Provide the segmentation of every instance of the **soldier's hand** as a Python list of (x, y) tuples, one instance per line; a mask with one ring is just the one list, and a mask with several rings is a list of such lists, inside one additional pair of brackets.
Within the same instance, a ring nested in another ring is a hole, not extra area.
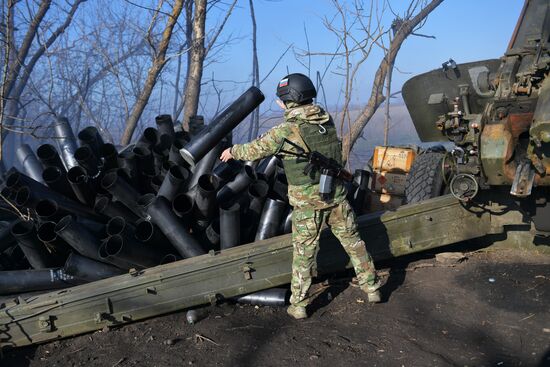
[(220, 158), (221, 161), (226, 162), (232, 159), (233, 159), (233, 155), (231, 153), (231, 148), (228, 148), (224, 150), (221, 155)]

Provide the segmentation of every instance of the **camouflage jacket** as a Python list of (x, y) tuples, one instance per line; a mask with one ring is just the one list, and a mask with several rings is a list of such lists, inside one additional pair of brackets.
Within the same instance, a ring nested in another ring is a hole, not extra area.
[[(310, 104), (285, 110), (284, 117), (284, 122), (274, 127), (255, 140), (245, 144), (236, 144), (231, 149), (231, 153), (235, 159), (252, 161), (264, 158), (276, 154), (283, 159), (295, 159), (294, 156), (282, 153), (279, 153), (280, 149), (291, 151), (297, 150), (288, 144), (284, 144), (285, 138), (303, 148), (307, 150), (300, 136), (297, 122), (306, 121), (315, 124), (323, 124), (327, 122), (331, 119), (330, 115), (319, 106)], [(294, 208), (311, 207), (315, 209), (321, 209), (334, 206), (344, 201), (346, 193), (345, 189), (341, 183), (337, 181), (335, 189), (333, 202), (327, 203), (320, 199), (318, 184), (289, 185), (288, 190), (289, 202)]]

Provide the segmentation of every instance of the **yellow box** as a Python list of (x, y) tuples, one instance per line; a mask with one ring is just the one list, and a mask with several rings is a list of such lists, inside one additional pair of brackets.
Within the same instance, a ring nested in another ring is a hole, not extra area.
[(406, 182), (407, 174), (400, 173), (380, 172), (382, 173), (374, 172), (372, 178), (372, 185), (371, 189), (378, 193), (388, 194), (403, 195), (405, 194), (405, 186)]
[(377, 146), (374, 150), (373, 157), (373, 170), (380, 172), (395, 172), (408, 173), (416, 156), (416, 151), (411, 148)]

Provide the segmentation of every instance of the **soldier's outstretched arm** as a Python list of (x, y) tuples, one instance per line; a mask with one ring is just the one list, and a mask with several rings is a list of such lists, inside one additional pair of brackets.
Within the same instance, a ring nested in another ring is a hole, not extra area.
[(222, 161), (226, 161), (232, 158), (240, 160), (247, 160), (252, 161), (264, 158), (276, 154), (283, 143), (284, 140), (293, 132), (287, 122), (274, 127), (258, 138), (246, 144), (236, 144), (227, 150), (223, 152), (220, 158)]

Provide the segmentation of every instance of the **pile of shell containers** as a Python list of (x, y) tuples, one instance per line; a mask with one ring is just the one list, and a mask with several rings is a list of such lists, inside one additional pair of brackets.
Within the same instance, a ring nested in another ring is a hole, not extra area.
[(416, 155), (416, 149), (404, 147), (378, 146), (374, 150), (372, 162), (372, 176), (370, 182), (371, 191), (368, 196), (367, 201), (367, 205), (368, 211), (373, 212), (387, 210), (393, 210), (400, 206), (404, 203), (406, 179)]
[(118, 150), (113, 144), (105, 143), (95, 127), (86, 127), (77, 134), (78, 143), (67, 119), (59, 118), (55, 125), (55, 145), (43, 144), (34, 153), (27, 144), (18, 148), (17, 157), (23, 170), (12, 168), (6, 172), (1, 188), (0, 219), (0, 295), (63, 288), (161, 264), (225, 249), (291, 232), (291, 208), (288, 202), (286, 178), (279, 159), (271, 156), (256, 164), (233, 161), (226, 163), (219, 161), (220, 153), (231, 144), (231, 131), (265, 99), (259, 89), (252, 87), (209, 123), (192, 135), (174, 128), (171, 116), (162, 114), (156, 118), (156, 128), (146, 128), (136, 143)]

